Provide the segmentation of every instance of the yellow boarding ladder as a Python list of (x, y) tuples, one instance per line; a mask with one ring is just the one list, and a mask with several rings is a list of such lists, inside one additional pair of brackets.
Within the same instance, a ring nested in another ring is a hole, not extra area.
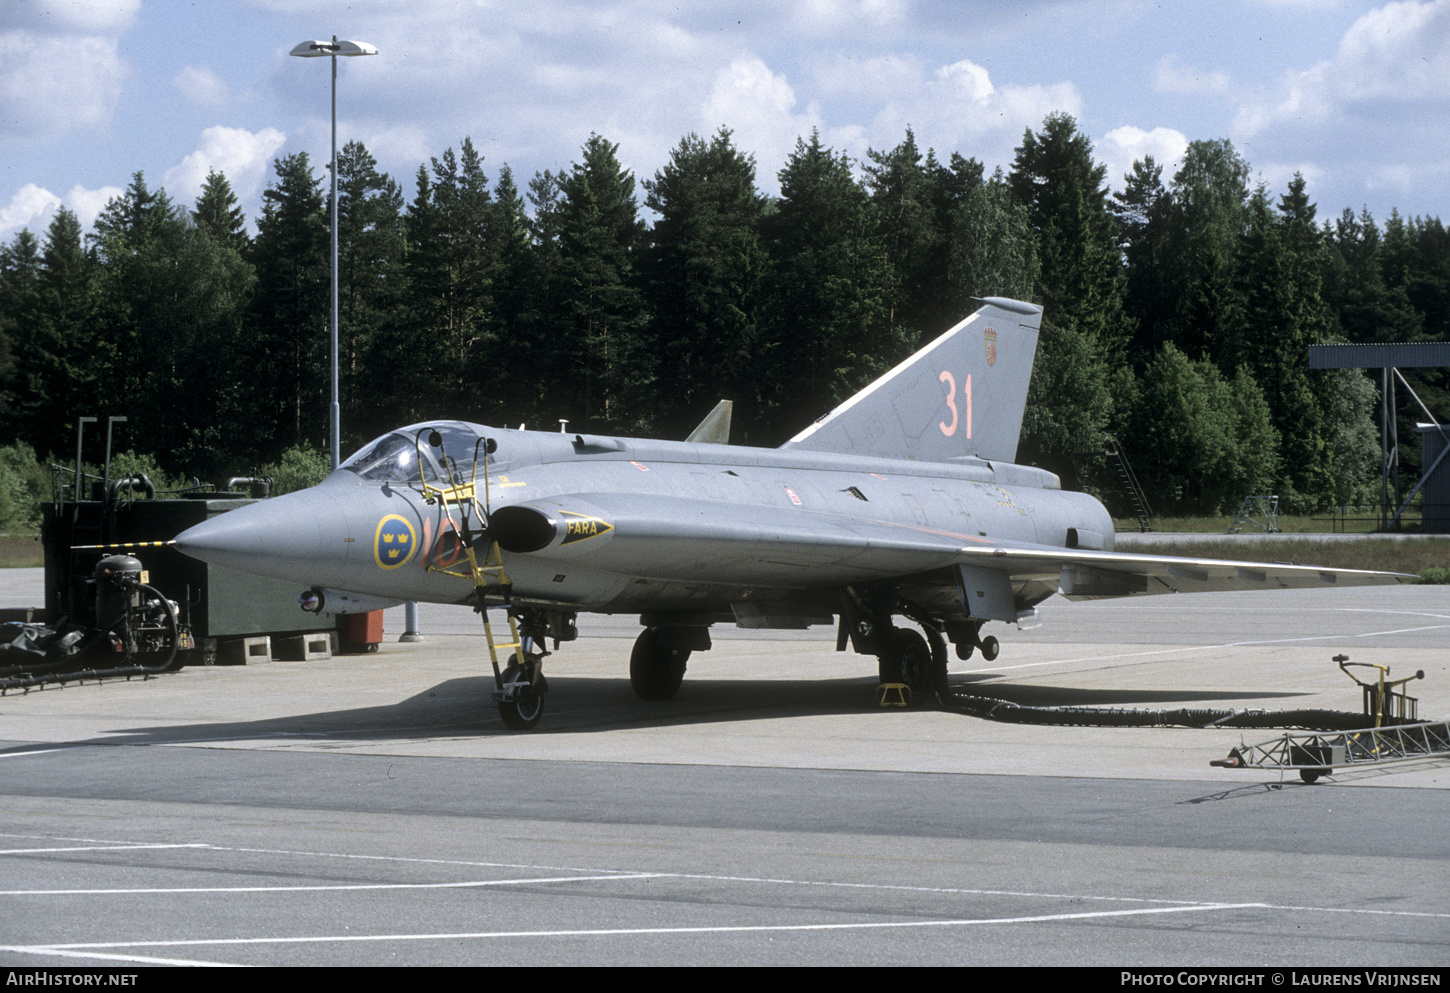
[[(429, 566), (429, 570), (470, 579), (474, 585), (478, 599), (477, 608), (482, 617), (496, 683), (502, 680), (499, 651), (504, 650), (506, 659), (511, 654), (521, 667), (525, 661), (521, 638), (513, 611), (506, 611), (510, 641), (497, 641), (492, 630), (486, 606), (486, 591), (491, 587), (502, 592), (506, 598), (513, 585), (502, 564), (501, 550), (497, 541), (490, 541), (483, 563), (479, 563), (471, 540), (459, 534), (469, 566), (468, 574), (439, 566)], [(466, 522), (472, 515), (483, 521), (488, 520), (486, 508), (478, 503), (475, 480), (443, 488), (431, 487), (425, 479), (422, 484), (425, 497), (441, 501), (445, 519), (451, 519), (449, 504), (458, 504), (460, 519)], [(487, 486), (485, 477), (485, 502), (487, 498)]]

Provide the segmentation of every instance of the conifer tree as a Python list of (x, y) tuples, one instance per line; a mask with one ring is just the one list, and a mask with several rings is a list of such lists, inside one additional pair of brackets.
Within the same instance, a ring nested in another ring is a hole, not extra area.
[(1276, 212), (1263, 185), (1255, 191), (1247, 207), (1248, 225), (1237, 266), (1235, 307), (1224, 323), (1224, 343), (1218, 354), (1219, 364), (1246, 365), (1263, 388), (1280, 440), (1285, 479), (1279, 493), (1284, 509), (1311, 510), (1321, 506), (1333, 487), (1333, 454), (1326, 434), (1323, 393), (1314, 388), (1307, 365), (1308, 346), (1325, 341), (1329, 327), (1318, 284), (1321, 267), (1319, 232), (1313, 220), (1314, 206), (1308, 202), (1302, 178), (1297, 176)]
[(344, 449), (350, 449), (394, 425), (384, 423), (391, 413), (381, 416), (363, 367), (377, 335), (404, 326), (400, 313), (405, 301), (403, 197), (396, 181), (377, 170), (376, 160), (361, 142), (348, 142), (338, 155), (339, 388)]
[(1108, 364), (1121, 365), (1128, 337), (1128, 323), (1122, 308), (1123, 280), (1120, 256), (1107, 203), (1106, 167), (1094, 161), (1091, 143), (1068, 114), (1049, 114), (1039, 135), (1027, 130), (1007, 180), (1018, 202), (1024, 206), (1037, 237), (1040, 269), (1034, 301), (1044, 305), (1045, 310), (1023, 431), (1024, 457), (1041, 462), (1072, 480), (1071, 453), (1095, 445), (1114, 414)]
[(1227, 140), (1191, 142), (1178, 172), (1174, 174), (1168, 206), (1168, 227), (1162, 276), (1172, 302), (1172, 313), (1160, 320), (1156, 340), (1174, 342), (1180, 350), (1192, 357), (1211, 357), (1227, 374), (1243, 359), (1235, 350), (1225, 321), (1235, 301), (1234, 278), (1241, 236), (1250, 222), (1246, 218), (1248, 165)]
[(1162, 168), (1151, 155), (1134, 162), (1132, 171), (1126, 175), (1124, 189), (1114, 195), (1111, 210), (1117, 222), (1119, 239), (1125, 263), (1124, 309), (1134, 327), (1126, 358), (1139, 369), (1160, 351), (1173, 333), (1172, 321), (1179, 290), (1169, 279), (1167, 263), (1173, 223), (1170, 217), (1170, 197), (1162, 181)]
[(756, 189), (753, 160), (734, 149), (728, 129), (722, 129), (708, 142), (693, 133), (680, 141), (667, 164), (645, 185), (647, 206), (660, 215), (652, 230), (644, 265), (658, 370), (655, 388), (659, 404), (660, 430), (668, 435), (685, 432), (720, 399), (733, 398), (749, 385), (757, 334), (757, 284), (765, 263), (758, 230), (765, 203)]
[(775, 211), (764, 220), (769, 263), (762, 314), (763, 342), (759, 403), (769, 419), (770, 440), (778, 442), (800, 430), (890, 366), (890, 360), (904, 352), (905, 338), (892, 334), (888, 309), (889, 263), (872, 219), (868, 195), (853, 176), (849, 158), (824, 146), (817, 131), (808, 142), (801, 138), (779, 175), (782, 194)]
[(324, 194), (304, 151), (274, 161), (275, 182), (263, 192), (263, 209), (251, 254), (258, 278), (252, 317), (253, 338), (250, 357), (260, 409), (264, 410), (262, 461), (276, 461), (287, 448), (303, 444), (324, 446), (327, 435), (330, 376), (327, 359), (329, 336), (329, 230)]
[(5, 384), (1, 396), (5, 442), (28, 439), (48, 429), (55, 432), (63, 430), (62, 408), (53, 407), (57, 388), (67, 382), (65, 358), (49, 330), (42, 288), (43, 270), (39, 244), (33, 233), (22, 227), (11, 244), (0, 246), (0, 380)]
[(650, 430), (653, 413), (644, 402), (653, 378), (653, 362), (645, 344), (646, 314), (637, 266), (646, 228), (638, 216), (634, 176), (619, 163), (616, 146), (594, 133), (582, 148), (582, 157), (560, 181), (558, 336), (546, 380), (545, 400), (560, 417), (569, 417), (590, 430), (608, 428), (633, 432)]
[(942, 181), (941, 170), (934, 157), (925, 162), (909, 127), (902, 142), (886, 153), (868, 149), (865, 170), (877, 235), (888, 260), (886, 295), (888, 336), (911, 343), (909, 347), (920, 343), (923, 335), (933, 335), (947, 329), (927, 326), (926, 310), (938, 301), (931, 299), (947, 282), (951, 214), (938, 211), (942, 198), (935, 187)]
[(228, 246), (240, 253), (245, 253), (251, 243), (245, 225), (245, 216), (225, 175), (212, 169), (209, 173), (192, 215), (197, 226), (207, 231), (220, 243)]

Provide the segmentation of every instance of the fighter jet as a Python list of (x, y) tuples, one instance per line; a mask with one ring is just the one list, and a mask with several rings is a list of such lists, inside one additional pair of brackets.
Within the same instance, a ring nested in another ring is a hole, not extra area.
[(630, 683), (643, 701), (669, 700), (679, 690), (691, 653), (710, 649), (712, 625), (788, 629), (836, 623), (836, 648), (876, 657), (881, 684), (918, 699), (946, 690), (949, 641), (959, 659), (998, 656), (999, 642), (980, 633), (986, 623), (1034, 624), (1037, 605), (1055, 593), (1078, 599), (1157, 593), (1389, 583), (1390, 573), (1116, 553), (1107, 509), (1089, 494), (1065, 491), (1050, 471), (1014, 464), (1042, 314), (1038, 305), (987, 297), (981, 308), (775, 450), (728, 445), (729, 407), (724, 403), (684, 442), (504, 429), (453, 420), (410, 425), (371, 441), (315, 488), (258, 502), (199, 524), (176, 537), (177, 548), (208, 563), (300, 584), (302, 608), (332, 613), (366, 612), (407, 601), (471, 604), (482, 613), (494, 672), (494, 699), (507, 726), (525, 730), (538, 724), (548, 684), (541, 668), (548, 644), (574, 640), (579, 612), (638, 613), (643, 627), (630, 657)]

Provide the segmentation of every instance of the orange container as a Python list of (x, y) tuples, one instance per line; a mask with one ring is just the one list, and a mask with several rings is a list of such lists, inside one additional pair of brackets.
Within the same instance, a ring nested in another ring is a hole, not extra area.
[(346, 624), (345, 639), (349, 650), (356, 652), (365, 651), (375, 651), (383, 638), (383, 611), (379, 610), (366, 613), (346, 615)]

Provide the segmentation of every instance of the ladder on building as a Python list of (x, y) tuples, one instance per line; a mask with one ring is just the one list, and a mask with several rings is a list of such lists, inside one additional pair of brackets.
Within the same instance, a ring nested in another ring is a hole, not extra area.
[(1151, 522), (1152, 512), (1145, 494), (1130, 467), (1120, 444), (1113, 434), (1104, 433), (1104, 451), (1118, 476), (1121, 488), (1129, 496), (1141, 532), (1148, 532), (1152, 530)]
[(1278, 523), (1278, 495), (1252, 495), (1245, 497), (1230, 528), (1230, 533), (1238, 534), (1245, 523), (1265, 533), (1281, 533)]

